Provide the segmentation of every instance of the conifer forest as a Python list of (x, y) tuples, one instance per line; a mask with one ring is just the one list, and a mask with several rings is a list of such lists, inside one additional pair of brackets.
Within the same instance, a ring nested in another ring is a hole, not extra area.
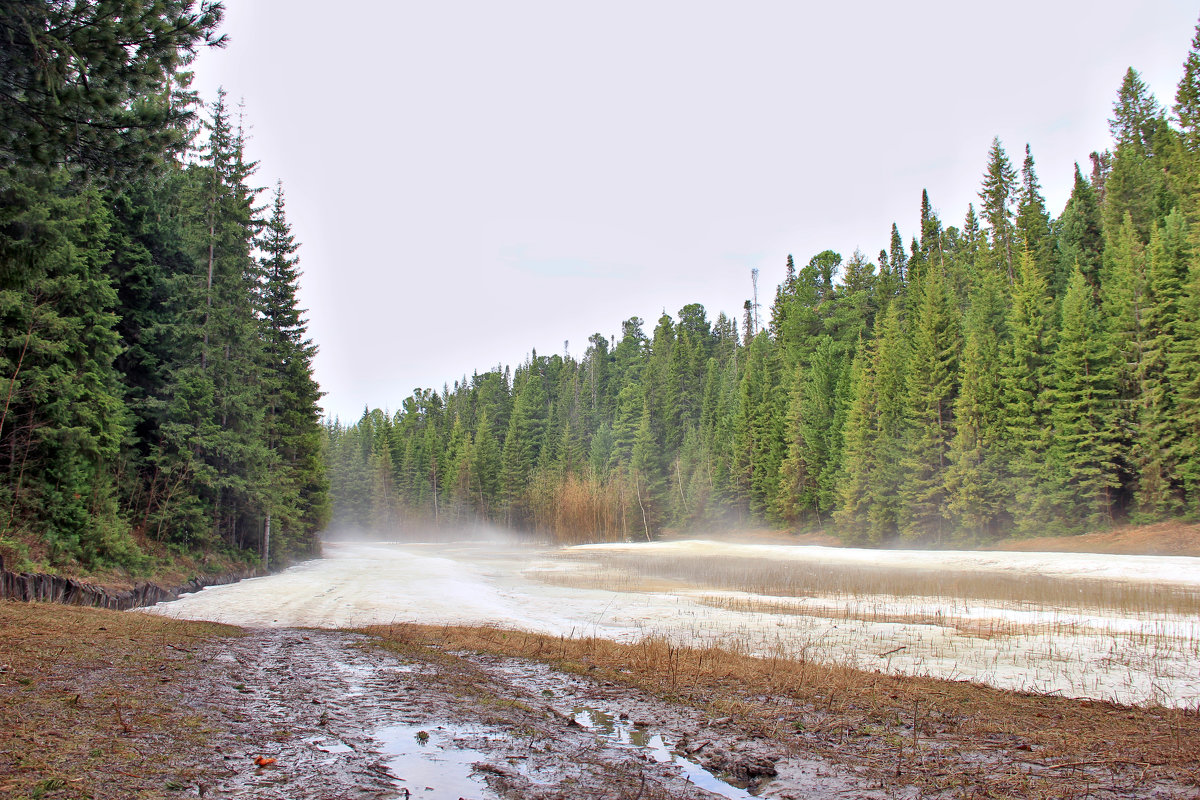
[(1070, 199), (1056, 214), (1044, 202), (1033, 152), (1027, 145), (1011, 152), (997, 138), (982, 159), (977, 199), (954, 220), (942, 220), (922, 192), (916, 229), (881, 231), (877, 254), (821, 252), (803, 262), (787, 258), (785, 280), (762, 303), (747, 299), (734, 317), (689, 304), (654, 321), (627, 318), (616, 335), (594, 334), (581, 358), (533, 353), (521, 364), (462, 377), (439, 389), (418, 389), (393, 411), (370, 410), (352, 424), (328, 421), (325, 430), (334, 527), (391, 529), (408, 525), (498, 525), (570, 542), (654, 538), (663, 531), (758, 526), (825, 529), (852, 543), (979, 543), (1011, 535), (1072, 534), (1122, 523), (1196, 517), (1200, 510), (1200, 33), (1196, 32), (1173, 103), (1160, 103), (1132, 67), (1116, 90), (1108, 150), (1080, 154)]
[(107, 3), (5, 0), (0, 18), (0, 557), (42, 565), (143, 569), (162, 554), (210, 553), (277, 564), (315, 549), (322, 530), (499, 526), (562, 542), (653, 539), (666, 531), (767, 527), (826, 530), (851, 543), (973, 544), (1012, 535), (1073, 534), (1117, 524), (1200, 517), (1200, 28), (1172, 102), (1159, 101), (1132, 67), (1116, 90), (1108, 149), (1080, 155), (1070, 199), (1056, 215), (1043, 198), (1033, 151), (995, 140), (981, 157), (977, 202), (944, 221), (929, 196), (913, 186), (915, 227), (880, 231), (877, 254), (824, 252), (787, 264), (783, 283), (715, 315), (696, 303), (651, 321), (631, 316), (614, 333), (596, 332), (582, 355), (531, 353), (524, 361), (415, 391), (392, 410), (366, 410), (356, 422), (322, 418), (305, 311), (298, 306), (299, 240), (288, 223), (283, 186), (262, 189), (245, 150), (247, 118), (223, 93), (204, 102), (190, 87), (189, 65), (200, 48), (223, 47), (221, 2), (168, 0)]
[(322, 458), (319, 394), (310, 366), (314, 349), (296, 301), (299, 267), (281, 186), (265, 192), (254, 183), (256, 164), (244, 158), (244, 117), (223, 95), (203, 105), (189, 87), (188, 65), (200, 48), (221, 46), (221, 3), (180, 0), (106, 3), (5, 0), (0, 9), (0, 549), (10, 564), (145, 570), (172, 554), (219, 554), (241, 560), (279, 560), (312, 550), (329, 514)]

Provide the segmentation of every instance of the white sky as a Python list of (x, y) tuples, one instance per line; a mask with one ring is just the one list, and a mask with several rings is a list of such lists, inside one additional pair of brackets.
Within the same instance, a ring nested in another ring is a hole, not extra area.
[(590, 333), (619, 334), (621, 320), (641, 315), (649, 332), (658, 316), (694, 301), (736, 317), (751, 292), (750, 269), (758, 266), (764, 312), (792, 252), (800, 264), (827, 247), (848, 257), (859, 247), (873, 260), (897, 221), (906, 242), (914, 234), (923, 187), (946, 225), (959, 225), (976, 194), (992, 137), (999, 135), (1016, 166), (1030, 142), (1051, 212), (1057, 216), (1069, 194), (1074, 163), (1109, 145), (1107, 119), (1125, 68), (1137, 68), (1163, 104), (1171, 104), (1198, 17), (1194, 3), (1161, 0), (857, 3), (743, 2), (388, 2), (377, 0), (337, 5), (311, 0), (227, 0), (228, 48), (198, 58), (196, 86), (207, 101), (223, 85), (233, 100), (244, 99), (262, 186), (282, 179), (304, 272), (301, 298), (320, 352), (315, 363), (329, 413), (353, 422), (365, 405), (395, 409), (415, 387), (436, 387), (501, 363), (517, 365), (533, 349), (582, 355)]

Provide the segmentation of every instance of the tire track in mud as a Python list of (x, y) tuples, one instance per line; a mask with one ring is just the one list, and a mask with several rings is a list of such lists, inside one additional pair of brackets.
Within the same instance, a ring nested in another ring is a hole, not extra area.
[[(190, 704), (206, 714), (218, 730), (208, 742), (215, 780), (195, 786), (191, 796), (272, 800), (400, 798), (461, 798), (598, 798), (649, 800), (748, 797), (744, 791), (716, 781), (708, 773), (671, 755), (673, 748), (692, 752), (691, 760), (750, 786), (779, 774), (761, 795), (768, 797), (852, 797), (882, 797), (835, 764), (792, 761), (771, 742), (749, 736), (728, 721), (706, 719), (701, 711), (665, 702), (627, 688), (557, 671), (538, 663), (487, 656), (430, 651), (390, 652), (369, 637), (346, 632), (262, 628), (240, 638), (220, 640), (198, 655), (207, 664), (196, 684), (185, 689)], [(275, 760), (262, 768), (254, 765), (257, 757)], [(692, 781), (712, 781), (708, 791)]]

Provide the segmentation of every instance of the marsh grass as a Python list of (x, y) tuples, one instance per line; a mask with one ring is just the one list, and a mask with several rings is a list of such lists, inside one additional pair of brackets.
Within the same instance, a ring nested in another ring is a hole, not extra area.
[(1188, 586), (1043, 575), (1032, 573), (882, 566), (867, 566), (722, 555), (702, 556), (675, 553), (669, 557), (623, 552), (584, 552), (571, 550), (557, 554), (562, 568), (531, 570), (531, 575), (545, 582), (563, 586), (631, 591), (656, 591), (684, 586), (702, 590), (738, 591), (778, 597), (851, 598), (875, 595), (928, 598), (959, 606), (968, 601), (996, 602), (1020, 609), (1075, 609), (1087, 612), (1160, 613), (1200, 616), (1200, 589)]
[[(689, 645), (717, 641), (738, 652), (756, 655), (770, 654), (891, 673), (977, 680), (1005, 688), (1126, 702), (1200, 709), (1200, 589), (1183, 585), (1160, 585), (1142, 581), (1078, 578), (1030, 573), (819, 562), (744, 556), (590, 550), (565, 550), (526, 573), (547, 583), (589, 589), (676, 594), (691, 626), (681, 631)], [(697, 612), (695, 606), (713, 609), (711, 618)]]

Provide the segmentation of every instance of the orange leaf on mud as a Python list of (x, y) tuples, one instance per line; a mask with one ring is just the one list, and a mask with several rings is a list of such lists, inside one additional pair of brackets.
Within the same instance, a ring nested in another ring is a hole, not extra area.
[(276, 763), (276, 758), (266, 757), (260, 755), (254, 759), (254, 763), (259, 767), (264, 767), (272, 765)]

